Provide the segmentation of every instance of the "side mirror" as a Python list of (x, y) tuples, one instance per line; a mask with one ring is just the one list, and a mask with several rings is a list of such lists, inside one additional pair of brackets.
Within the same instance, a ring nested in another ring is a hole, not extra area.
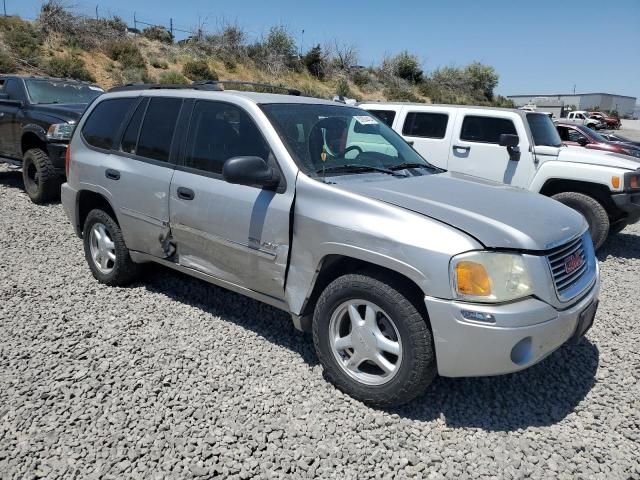
[(24, 106), (24, 102), (20, 100), (18, 100), (10, 99), (8, 94), (6, 93), (0, 93), (0, 103), (7, 105), (16, 106), (20, 108)]
[(499, 138), (499, 142), (500, 146), (509, 147), (514, 147), (518, 146), (519, 142), (519, 138), (517, 135), (509, 134), (501, 134)]
[(577, 139), (577, 142), (579, 145), (584, 147), (585, 146), (589, 143), (587, 138), (582, 136)]
[(235, 157), (228, 160), (224, 163), (222, 172), (224, 180), (230, 183), (235, 184), (273, 188), (278, 186), (280, 182), (280, 177), (277, 171), (270, 167), (263, 158), (253, 156), (245, 156), (241, 157)]

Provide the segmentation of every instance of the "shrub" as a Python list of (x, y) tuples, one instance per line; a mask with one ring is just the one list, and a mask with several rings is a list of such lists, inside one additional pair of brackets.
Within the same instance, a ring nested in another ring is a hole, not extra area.
[(4, 41), (11, 51), (19, 58), (31, 64), (36, 64), (41, 51), (42, 40), (40, 35), (36, 28), (30, 23), (16, 17), (2, 17), (0, 24), (0, 30), (4, 32)]
[(348, 82), (346, 78), (342, 77), (340, 77), (337, 82), (336, 87), (336, 95), (344, 97), (351, 97), (352, 93)]
[(384, 94), (388, 101), (394, 101), (419, 102), (423, 100), (415, 94), (410, 88), (399, 86), (391, 85), (384, 89)]
[(85, 63), (80, 57), (68, 54), (68, 55), (60, 57), (54, 57), (48, 60), (42, 67), (47, 74), (55, 77), (68, 78), (79, 80), (95, 82), (95, 78), (93, 76), (85, 67)]
[(318, 45), (309, 50), (303, 58), (303, 63), (311, 75), (312, 75), (321, 80), (324, 80), (326, 73), (326, 60), (323, 54), (322, 49), (319, 44)]
[(351, 74), (351, 78), (354, 84), (361, 88), (365, 87), (372, 83), (372, 79), (369, 72), (365, 69), (361, 68), (355, 68)]
[(0, 72), (5, 73), (11, 73), (15, 72), (17, 68), (17, 64), (14, 58), (8, 53), (0, 49)]
[(210, 69), (208, 63), (204, 60), (193, 60), (185, 63), (182, 70), (184, 76), (194, 81), (213, 80), (219, 80), (216, 72)]
[(106, 47), (106, 53), (111, 59), (119, 62), (124, 69), (133, 68), (146, 68), (146, 63), (139, 49), (136, 44), (129, 40), (117, 40), (109, 43)]
[(123, 70), (121, 75), (123, 83), (156, 83), (155, 79), (149, 74), (146, 68), (130, 68)]
[(168, 69), (168, 63), (166, 60), (162, 60), (157, 58), (154, 58), (150, 60), (150, 64), (155, 68), (164, 70)]
[(165, 28), (161, 26), (152, 26), (146, 28), (142, 31), (142, 35), (150, 40), (157, 41), (168, 44), (172, 44), (174, 40), (173, 35)]
[(393, 58), (394, 70), (395, 75), (411, 83), (415, 84), (421, 82), (424, 73), (420, 67), (420, 63), (415, 55), (410, 54), (408, 51), (404, 51)]
[(177, 72), (173, 71), (165, 71), (160, 74), (158, 81), (158, 83), (163, 84), (170, 84), (183, 85), (189, 83), (187, 79), (181, 74)]

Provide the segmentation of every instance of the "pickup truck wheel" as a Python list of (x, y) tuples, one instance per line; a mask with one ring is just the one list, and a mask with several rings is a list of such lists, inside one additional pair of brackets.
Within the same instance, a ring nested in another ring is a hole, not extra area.
[(604, 243), (609, 233), (610, 227), (610, 221), (606, 210), (597, 200), (592, 197), (582, 193), (574, 192), (563, 192), (552, 196), (552, 198), (572, 208), (582, 214), (585, 218), (589, 226), (589, 230), (596, 250), (600, 248)]
[(121, 286), (129, 284), (137, 277), (140, 267), (132, 261), (128, 250), (125, 244), (119, 225), (108, 213), (98, 209), (93, 209), (87, 216), (83, 230), (83, 240), (86, 260), (94, 277), (102, 283), (113, 286)]
[(23, 181), (26, 192), (32, 201), (37, 204), (41, 204), (58, 199), (60, 195), (60, 187), (62, 183), (62, 179), (55, 169), (46, 152), (39, 148), (34, 148), (26, 151), (23, 157)]
[(412, 302), (402, 292), (401, 286), (366, 275), (351, 274), (340, 277), (327, 286), (319, 298), (314, 314), (313, 335), (315, 348), (327, 378), (341, 390), (355, 398), (373, 406), (388, 407), (408, 402), (424, 391), (437, 374), (432, 335), (423, 316)]

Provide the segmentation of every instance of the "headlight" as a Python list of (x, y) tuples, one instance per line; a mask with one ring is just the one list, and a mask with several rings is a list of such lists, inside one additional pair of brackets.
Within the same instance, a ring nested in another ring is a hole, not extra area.
[(74, 130), (75, 125), (67, 123), (62, 123), (60, 124), (54, 124), (49, 127), (47, 134), (47, 140), (69, 140), (71, 137)]
[(465, 300), (489, 303), (505, 302), (531, 295), (533, 291), (532, 279), (527, 271), (522, 256), (517, 254), (490, 252), (471, 252), (457, 256), (452, 259), (450, 272), (454, 294), (457, 298)]
[(624, 175), (624, 190), (636, 190), (640, 189), (640, 172), (629, 172)]

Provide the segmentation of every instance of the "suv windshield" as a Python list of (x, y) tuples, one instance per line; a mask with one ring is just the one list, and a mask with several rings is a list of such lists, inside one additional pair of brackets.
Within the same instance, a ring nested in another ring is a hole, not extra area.
[(336, 105), (316, 104), (263, 104), (262, 108), (280, 135), (299, 167), (308, 175), (318, 177), (320, 172), (326, 171), (326, 175), (338, 175), (374, 172), (388, 173), (410, 168), (420, 169), (424, 174), (430, 170), (441, 171), (425, 160), (396, 133), (382, 122), (367, 112), (360, 109)]
[(526, 113), (527, 121), (533, 136), (534, 144), (541, 146), (547, 146), (560, 147), (562, 143), (561, 139), (553, 122), (546, 114), (532, 113)]
[(65, 81), (29, 79), (25, 81), (30, 101), (34, 104), (88, 104), (95, 98), (104, 92), (103, 90), (96, 86)]

